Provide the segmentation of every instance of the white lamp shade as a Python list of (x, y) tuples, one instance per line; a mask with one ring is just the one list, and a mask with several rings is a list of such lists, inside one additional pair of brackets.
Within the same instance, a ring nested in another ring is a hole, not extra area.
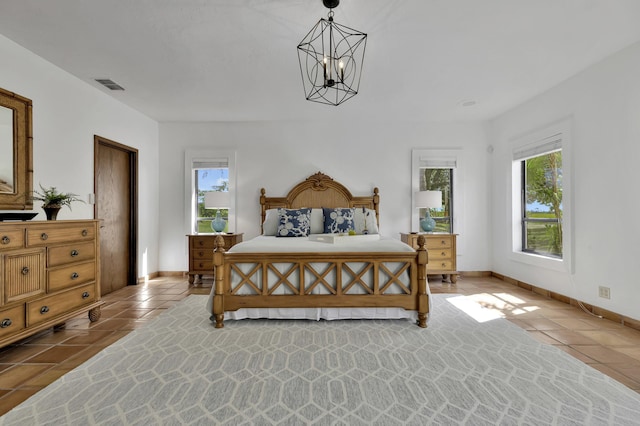
[(419, 191), (415, 193), (415, 208), (442, 208), (442, 191)]
[(229, 208), (230, 200), (229, 192), (213, 191), (209, 192), (206, 192), (204, 198), (205, 209), (218, 209)]

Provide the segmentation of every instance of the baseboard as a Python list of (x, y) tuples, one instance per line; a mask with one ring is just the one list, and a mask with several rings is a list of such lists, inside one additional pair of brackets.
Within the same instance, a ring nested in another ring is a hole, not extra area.
[(600, 316), (605, 319), (616, 322), (633, 329), (640, 331), (640, 321), (625, 316), (605, 309), (597, 306), (588, 304), (561, 294), (544, 289), (503, 275), (492, 271), (491, 276), (492, 276), (517, 287), (531, 291), (542, 296), (562, 302), (585, 310), (595, 315)]
[[(547, 290), (515, 279), (492, 271), (459, 271), (460, 277), (493, 277), (501, 280), (507, 283), (557, 301), (573, 306), (584, 309), (594, 314), (636, 330), (640, 331), (640, 321), (607, 310), (600, 307), (588, 304), (558, 293)], [(138, 279), (138, 283), (143, 283), (150, 279), (161, 277), (182, 277), (186, 276), (186, 271), (159, 271)]]

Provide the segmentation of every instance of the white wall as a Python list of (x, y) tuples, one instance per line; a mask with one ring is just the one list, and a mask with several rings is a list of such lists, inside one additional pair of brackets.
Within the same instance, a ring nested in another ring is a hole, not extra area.
[[(491, 123), (490, 138), (495, 150), (491, 158), (493, 201), (493, 271), (586, 302), (635, 319), (640, 319), (640, 298), (638, 254), (640, 198), (637, 189), (640, 152), (640, 44), (636, 44), (586, 70), (544, 94), (499, 117)], [(545, 126), (564, 117), (572, 118), (572, 158), (563, 157), (563, 162), (571, 161), (573, 168), (573, 200), (574, 274), (529, 266), (510, 259), (510, 241), (508, 193), (511, 165), (511, 150), (510, 139)], [(611, 287), (611, 300), (598, 297), (598, 286)]]
[[(139, 150), (139, 230), (138, 275), (142, 276), (158, 270), (158, 163), (158, 123), (122, 104), (113, 98), (26, 50), (5, 37), (0, 35), (0, 55), (2, 62), (0, 69), (0, 87), (33, 100), (33, 148), (34, 188), (40, 183), (44, 186), (56, 186), (60, 191), (76, 193), (86, 200), (93, 191), (93, 173), (94, 135), (99, 135)], [(66, 207), (58, 214), (58, 219), (93, 219), (93, 204), (74, 203), (70, 212)], [(40, 214), (33, 220), (45, 220), (44, 214), (37, 201), (33, 209)]]
[[(160, 124), (161, 206), (160, 266), (162, 271), (181, 271), (187, 269), (186, 235), (184, 211), (184, 149), (229, 149), (237, 151), (237, 232), (243, 232), (246, 240), (260, 233), (259, 191), (264, 186), (268, 196), (284, 196), (295, 184), (319, 170), (346, 185), (354, 195), (369, 195), (375, 186), (379, 187), (381, 200), (380, 215), (381, 233), (399, 239), (399, 233), (411, 231), (412, 200), (411, 195), (411, 148), (459, 148), (466, 181), (464, 211), (459, 212), (462, 219), (458, 264), (460, 271), (490, 270), (490, 256), (486, 248), (490, 237), (489, 224), (488, 176), (485, 128), (479, 124), (458, 125), (454, 124), (429, 125), (397, 121), (384, 123), (370, 122), (349, 122), (333, 115), (328, 121), (307, 122), (169, 123)], [(336, 109), (324, 105), (310, 104), (320, 114), (334, 114)]]

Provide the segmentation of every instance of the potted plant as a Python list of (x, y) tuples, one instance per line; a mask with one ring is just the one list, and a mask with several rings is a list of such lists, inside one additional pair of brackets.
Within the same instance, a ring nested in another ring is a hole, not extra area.
[(65, 205), (71, 210), (71, 203), (77, 201), (84, 202), (83, 200), (79, 199), (77, 194), (59, 192), (56, 187), (50, 187), (46, 188), (39, 184), (41, 191), (34, 190), (31, 197), (32, 201), (42, 201), (43, 203), (42, 207), (44, 210), (48, 220), (56, 220), (58, 211)]

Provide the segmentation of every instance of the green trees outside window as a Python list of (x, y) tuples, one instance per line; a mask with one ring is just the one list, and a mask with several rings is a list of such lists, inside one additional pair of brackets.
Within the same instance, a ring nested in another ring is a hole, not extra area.
[[(453, 233), (452, 223), (453, 211), (453, 169), (449, 168), (420, 168), (420, 191), (429, 190), (438, 191), (442, 191), (443, 197), (443, 207), (440, 209), (431, 209), (430, 214), (437, 224), (433, 232), (442, 232)], [(419, 216), (424, 218), (427, 209), (419, 209)]]
[[(197, 233), (212, 233), (211, 221), (215, 218), (217, 209), (205, 209), (204, 196), (206, 192), (215, 191), (228, 191), (229, 180), (228, 175), (228, 168), (210, 168), (206, 169), (195, 169), (195, 180), (197, 211)], [(220, 209), (220, 213), (225, 220), (228, 219), (228, 209)], [(228, 220), (226, 226), (223, 232), (228, 232)]]
[(562, 243), (563, 239), (562, 232), (562, 151), (556, 151), (527, 159), (522, 161), (522, 251), (553, 257), (562, 258)]

